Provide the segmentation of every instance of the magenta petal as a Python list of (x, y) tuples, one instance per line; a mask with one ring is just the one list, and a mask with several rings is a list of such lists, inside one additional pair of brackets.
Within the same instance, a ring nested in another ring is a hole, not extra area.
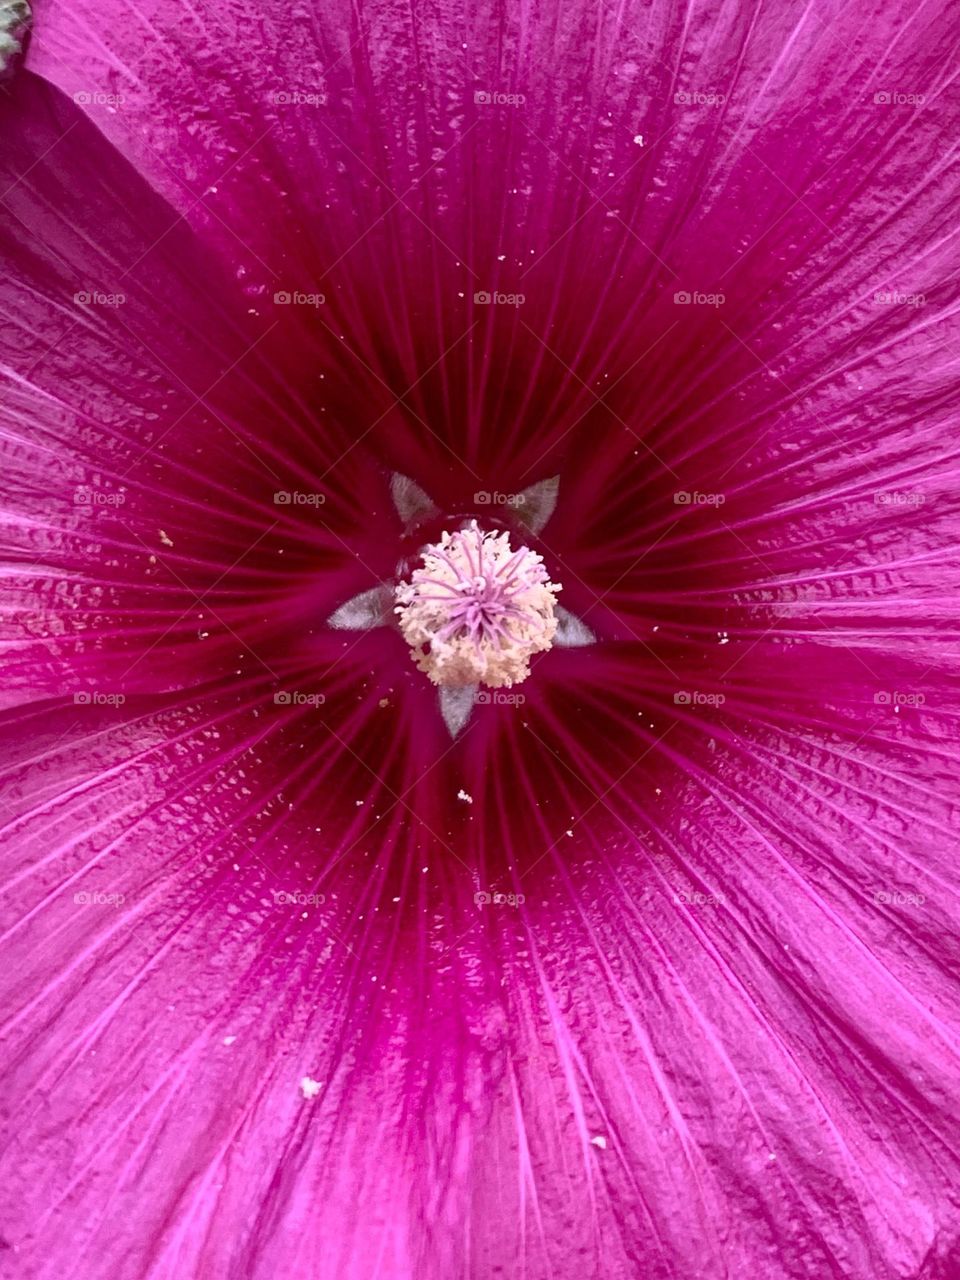
[[(362, 522), (385, 491), (381, 477), (358, 468), (349, 432), (340, 425), (307, 437), (302, 398), (310, 390), (290, 383), (290, 368), (314, 365), (295, 320), (262, 315), (240, 288), (217, 273), (175, 212), (140, 180), (73, 104), (29, 76), (2, 108), (6, 145), (1, 165), (0, 247), (8, 264), (1, 286), (5, 319), (0, 346), (6, 376), (0, 449), (4, 472), (4, 598), (0, 622), (6, 703), (53, 696), (138, 695), (195, 687), (225, 676), (290, 683), (292, 656), (273, 664), (266, 652), (271, 634), (303, 632), (305, 618), (319, 623), (351, 587), (353, 559), (343, 540), (332, 543), (321, 518), (292, 546), (290, 492), (328, 501), (326, 516), (346, 529)], [(299, 560), (318, 570), (310, 595), (294, 590)], [(372, 388), (367, 413), (375, 419), (389, 399)], [(331, 372), (327, 396), (336, 406), (338, 378)], [(320, 481), (338, 463), (337, 487)]]
[[(814, 821), (806, 788), (823, 762), (822, 751), (794, 749), (791, 780), (769, 795), (732, 755), (717, 779), (692, 783), (684, 802), (703, 832), (680, 871), (667, 852), (666, 810), (651, 825), (658, 853), (611, 851), (573, 875), (558, 854), (526, 903), (461, 907), (461, 917), (404, 931), (409, 900), (361, 920), (368, 885), (348, 870), (316, 878), (297, 855), (282, 810), (263, 821), (232, 783), (244, 762), (183, 717), (147, 716), (126, 727), (72, 735), (63, 716), (34, 720), (44, 756), (5, 775), (16, 797), (4, 823), (9, 872), (2, 993), (8, 1097), (18, 1099), (4, 1159), (4, 1224), (22, 1274), (52, 1278), (70, 1267), (124, 1277), (213, 1271), (320, 1276), (495, 1274), (520, 1264), (528, 1276), (741, 1274), (769, 1259), (769, 1274), (945, 1276), (954, 1236), (945, 1228), (956, 1177), (956, 987), (943, 979), (959, 959), (949, 924), (957, 848), (918, 870), (909, 853), (936, 825), (922, 824), (905, 847), (899, 812), (917, 785), (885, 783), (865, 841), (856, 796), (890, 768), (878, 754), (823, 797)], [(924, 905), (879, 905), (876, 885), (921, 896)]]
[[(468, 1109), (479, 1084), (480, 1053), (462, 1040), (464, 1024), (483, 1023), (459, 960), (426, 988), (418, 965), (392, 959), (388, 932), (357, 928), (362, 888), (345, 877), (322, 891), (294, 859), (280, 876), (268, 866), (287, 840), (274, 820), (257, 824), (251, 803), (232, 803), (230, 770), (243, 768), (237, 756), (211, 749), (209, 732), (178, 717), (145, 716), (119, 731), (103, 726), (79, 736), (64, 715), (31, 722), (48, 746), (42, 757), (5, 776), (18, 799), (4, 814), (8, 872), (2, 988), (7, 1110), (2, 1205), (5, 1238), (19, 1274), (32, 1276), (204, 1274), (369, 1276), (379, 1265), (395, 1275), (451, 1274), (452, 1236), (426, 1270), (416, 1267), (418, 1223), (450, 1199), (460, 1220), (466, 1189), (451, 1142), (469, 1142)], [(430, 1072), (415, 1046), (432, 1043)], [(433, 1085), (434, 1072), (447, 1077), (442, 1092)]]

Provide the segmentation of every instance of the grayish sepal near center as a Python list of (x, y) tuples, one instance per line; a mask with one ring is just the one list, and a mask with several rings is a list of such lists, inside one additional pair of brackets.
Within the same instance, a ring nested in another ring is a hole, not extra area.
[(474, 706), (479, 685), (460, 687), (444, 687), (439, 692), (439, 700), (441, 715), (452, 737), (456, 737), (468, 722)]
[(559, 486), (559, 475), (535, 483), (517, 495), (516, 516), (532, 533), (539, 534), (543, 529), (554, 512), (557, 502)]
[(395, 472), (391, 477), (390, 486), (393, 503), (404, 528), (408, 531), (430, 516), (437, 514), (439, 509), (421, 487), (408, 477)]
[(389, 588), (380, 586), (360, 593), (339, 606), (328, 618), (328, 625), (335, 629), (363, 631), (386, 625), (391, 621), (394, 604), (394, 592)]
[(594, 644), (596, 640), (596, 635), (585, 623), (560, 605), (555, 607), (555, 614), (558, 626), (553, 639), (554, 647), (583, 647)]

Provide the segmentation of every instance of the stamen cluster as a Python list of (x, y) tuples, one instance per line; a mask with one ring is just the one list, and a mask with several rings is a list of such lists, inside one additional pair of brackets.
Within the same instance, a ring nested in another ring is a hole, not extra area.
[(455, 687), (483, 684), (493, 687), (511, 686), (528, 678), (530, 657), (551, 647), (557, 627), (554, 598), (561, 588), (550, 582), (541, 556), (526, 547), (511, 548), (509, 532), (483, 532), (474, 521), (455, 533), (444, 532), (439, 543), (428, 545), (422, 553), (422, 566), (395, 589), (400, 630), (411, 647), (418, 667), (438, 686)]

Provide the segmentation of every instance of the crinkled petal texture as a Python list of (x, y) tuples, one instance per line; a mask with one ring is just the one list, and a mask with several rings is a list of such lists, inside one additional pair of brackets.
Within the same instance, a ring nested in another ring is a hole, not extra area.
[[(489, 1276), (667, 1280), (948, 1280), (960, 1273), (957, 934), (958, 648), (956, 14), (945, 5), (568, 5), (209, 5), (47, 2), (23, 74), (2, 99), (2, 546), (5, 1134), (0, 1272), (21, 1277), (481, 1280)], [(391, 580), (418, 548), (390, 503), (390, 473), (409, 475), (446, 514), (488, 509), (543, 478), (560, 476), (558, 508), (534, 545), (597, 645), (541, 655), (517, 702), (480, 707), (454, 743), (396, 631), (334, 632), (323, 621), (346, 600)]]

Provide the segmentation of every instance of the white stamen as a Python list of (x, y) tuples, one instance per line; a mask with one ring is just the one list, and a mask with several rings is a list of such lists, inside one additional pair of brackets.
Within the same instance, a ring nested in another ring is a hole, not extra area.
[(452, 534), (444, 532), (439, 543), (427, 546), (422, 553), (422, 566), (395, 589), (400, 630), (413, 650), (416, 664), (438, 686), (460, 688), (481, 683), (496, 688), (522, 682), (529, 674), (529, 660), (536, 653), (550, 649), (556, 632), (555, 597), (561, 586), (551, 583), (540, 556), (526, 547), (512, 549), (508, 532), (483, 532), (475, 522)]

